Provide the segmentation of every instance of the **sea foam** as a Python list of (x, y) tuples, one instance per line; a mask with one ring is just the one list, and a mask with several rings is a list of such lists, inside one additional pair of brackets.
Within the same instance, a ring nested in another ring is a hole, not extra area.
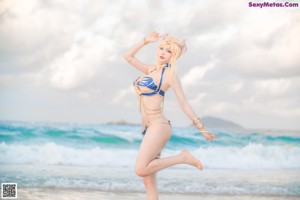
[[(3, 142), (0, 145), (1, 158), (0, 163), (3, 164), (28, 164), (51, 165), (91, 166), (122, 166), (133, 167), (137, 154), (138, 149), (110, 148), (102, 148), (99, 146), (88, 148), (69, 147), (54, 143), (34, 144), (27, 145), (23, 144), (7, 144)], [(300, 169), (300, 147), (290, 146), (267, 146), (260, 144), (251, 143), (243, 147), (211, 147), (205, 148), (201, 147), (191, 151), (202, 163), (206, 168), (223, 169)], [(178, 154), (182, 150), (175, 150), (167, 149), (162, 152), (162, 157), (172, 156)]]

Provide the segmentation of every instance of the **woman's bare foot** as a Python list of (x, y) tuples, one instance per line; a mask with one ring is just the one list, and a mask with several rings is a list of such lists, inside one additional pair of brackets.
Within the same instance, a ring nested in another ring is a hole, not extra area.
[(203, 168), (203, 167), (200, 161), (196, 158), (187, 150), (184, 150), (178, 155), (182, 157), (184, 163), (195, 166), (196, 167), (200, 169), (201, 171)]

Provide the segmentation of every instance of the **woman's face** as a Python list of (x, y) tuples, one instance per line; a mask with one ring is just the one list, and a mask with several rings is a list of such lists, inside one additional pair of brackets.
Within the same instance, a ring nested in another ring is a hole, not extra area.
[(158, 48), (157, 55), (159, 63), (164, 64), (164, 63), (168, 63), (170, 59), (172, 56), (172, 51), (171, 51), (169, 46), (161, 46)]

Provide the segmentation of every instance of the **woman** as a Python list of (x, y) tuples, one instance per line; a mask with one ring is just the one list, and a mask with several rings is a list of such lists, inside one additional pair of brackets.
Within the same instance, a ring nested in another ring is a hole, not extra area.
[[(140, 110), (142, 118), (143, 132), (144, 136), (140, 148), (137, 158), (135, 170), (137, 175), (143, 177), (144, 184), (147, 192), (147, 200), (159, 199), (156, 184), (156, 172), (165, 168), (178, 164), (188, 164), (196, 167), (202, 170), (203, 168), (201, 162), (188, 151), (184, 150), (177, 155), (160, 159), (160, 153), (170, 138), (171, 134), (171, 123), (162, 112), (164, 96), (169, 87), (173, 89), (176, 95), (182, 109), (185, 113), (193, 122), (196, 127), (206, 139), (212, 142), (217, 137), (206, 130), (200, 120), (195, 114), (186, 99), (179, 79), (175, 72), (175, 65), (178, 58), (183, 54), (186, 49), (184, 42), (167, 35), (161, 35), (156, 32), (152, 32), (151, 34), (140, 41), (124, 53), (124, 58), (133, 66), (148, 76), (140, 77), (134, 82), (136, 92), (139, 96)], [(135, 58), (135, 54), (143, 47), (149, 43), (158, 41), (161, 37), (163, 39), (158, 47), (156, 65), (151, 65), (145, 64)]]

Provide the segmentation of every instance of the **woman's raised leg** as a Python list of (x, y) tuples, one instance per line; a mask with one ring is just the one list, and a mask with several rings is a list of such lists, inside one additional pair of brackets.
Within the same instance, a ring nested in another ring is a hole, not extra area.
[(137, 158), (135, 170), (137, 175), (143, 177), (148, 176), (158, 171), (171, 166), (178, 164), (184, 164), (184, 163), (192, 165), (200, 169), (203, 169), (200, 161), (192, 155), (186, 150), (182, 151), (179, 155), (158, 159), (155, 159), (169, 140), (171, 135), (171, 129), (170, 125), (166, 124), (155, 124), (148, 127), (147, 132), (144, 137), (141, 144), (139, 152)]

